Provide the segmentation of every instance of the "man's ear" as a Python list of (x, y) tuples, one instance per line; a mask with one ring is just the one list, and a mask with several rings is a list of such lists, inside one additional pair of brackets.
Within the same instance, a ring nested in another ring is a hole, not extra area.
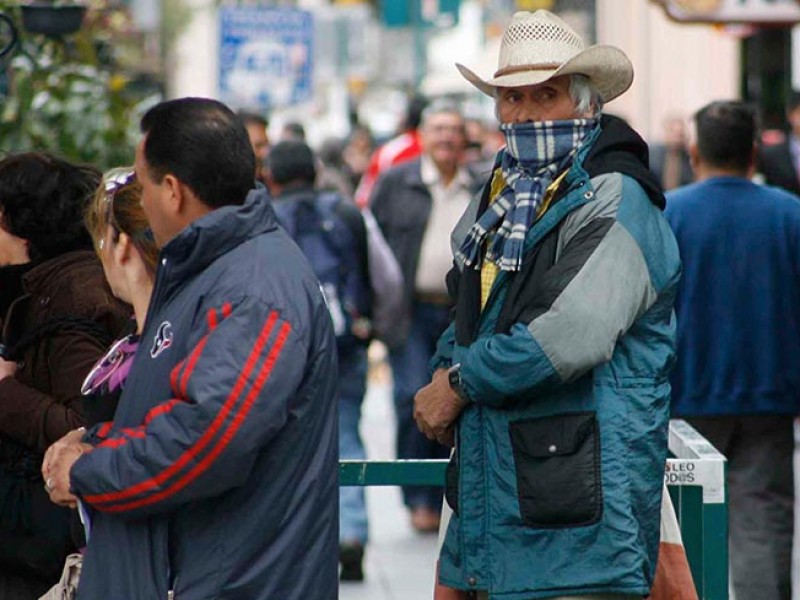
[(185, 209), (186, 195), (185, 187), (178, 178), (171, 174), (166, 174), (163, 179), (164, 203), (163, 207), (172, 215), (178, 215), (181, 211)]
[(690, 163), (693, 170), (696, 174), (701, 161), (701, 160), (697, 144), (692, 142), (689, 147), (689, 153)]
[(265, 181), (266, 186), (268, 190), (273, 197), (279, 195), (282, 189), (280, 185), (274, 179), (270, 170), (267, 168), (263, 173)]

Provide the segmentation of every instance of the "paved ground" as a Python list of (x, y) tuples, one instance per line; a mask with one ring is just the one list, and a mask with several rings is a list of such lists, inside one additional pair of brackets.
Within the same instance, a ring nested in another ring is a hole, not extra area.
[[(432, 597), (436, 543), (436, 535), (421, 535), (414, 532), (410, 526), (407, 513), (402, 503), (399, 488), (391, 487), (368, 487), (367, 492), (371, 539), (365, 559), (365, 573), (366, 579), (364, 583), (343, 583), (340, 587), (340, 600), (428, 600)], [(361, 429), (370, 459), (379, 460), (394, 460), (394, 418), (387, 377), (377, 377), (371, 384), (365, 401)]]

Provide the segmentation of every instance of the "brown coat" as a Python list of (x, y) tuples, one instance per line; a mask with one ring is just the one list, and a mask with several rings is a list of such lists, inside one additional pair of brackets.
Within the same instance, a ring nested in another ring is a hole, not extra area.
[(113, 297), (107, 285), (101, 264), (91, 251), (75, 251), (44, 262), (26, 273), (23, 281), (26, 294), (13, 303), (2, 323), (4, 341), (12, 347), (25, 332), (59, 317), (70, 316), (97, 323), (109, 333), (106, 341), (96, 334), (73, 328), (56, 330), (23, 351), (16, 376), (0, 380), (0, 432), (40, 452), (69, 431), (84, 424), (80, 390), (83, 380), (94, 364), (106, 352), (108, 342), (118, 337), (132, 313), (131, 308)]

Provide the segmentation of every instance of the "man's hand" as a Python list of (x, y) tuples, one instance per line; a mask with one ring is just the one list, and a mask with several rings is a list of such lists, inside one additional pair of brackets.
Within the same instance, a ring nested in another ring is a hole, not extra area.
[(17, 363), (14, 361), (10, 361), (0, 358), (0, 381), (8, 377), (14, 377), (17, 371)]
[(435, 372), (431, 383), (424, 387), (414, 396), (414, 418), (421, 432), (429, 438), (449, 447), (453, 447), (454, 433), (453, 425), (467, 403), (460, 398), (450, 386), (447, 374), (447, 369), (440, 369)]
[(70, 471), (73, 465), (84, 452), (91, 452), (93, 447), (80, 441), (86, 431), (83, 427), (70, 432), (49, 447), (45, 454), (42, 469), (42, 475), (45, 482), (45, 487), (53, 503), (74, 508), (77, 504), (77, 499), (70, 491)]

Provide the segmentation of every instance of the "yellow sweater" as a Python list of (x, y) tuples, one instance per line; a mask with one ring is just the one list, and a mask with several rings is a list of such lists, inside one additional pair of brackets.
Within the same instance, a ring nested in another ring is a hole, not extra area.
[[(481, 269), (481, 308), (483, 309), (487, 301), (493, 284), (499, 272), (499, 268), (497, 264), (487, 260), (484, 260)], [(547, 211), (554, 195), (566, 174), (568, 170), (565, 170), (549, 185), (545, 192), (543, 200), (537, 212), (536, 221)], [(501, 169), (499, 168), (494, 171), (491, 184), (490, 193), (490, 204), (496, 200), (505, 186), (505, 182), (503, 178)], [(492, 235), (491, 233), (486, 243), (490, 243)], [(484, 254), (486, 251), (486, 246), (484, 246)]]

